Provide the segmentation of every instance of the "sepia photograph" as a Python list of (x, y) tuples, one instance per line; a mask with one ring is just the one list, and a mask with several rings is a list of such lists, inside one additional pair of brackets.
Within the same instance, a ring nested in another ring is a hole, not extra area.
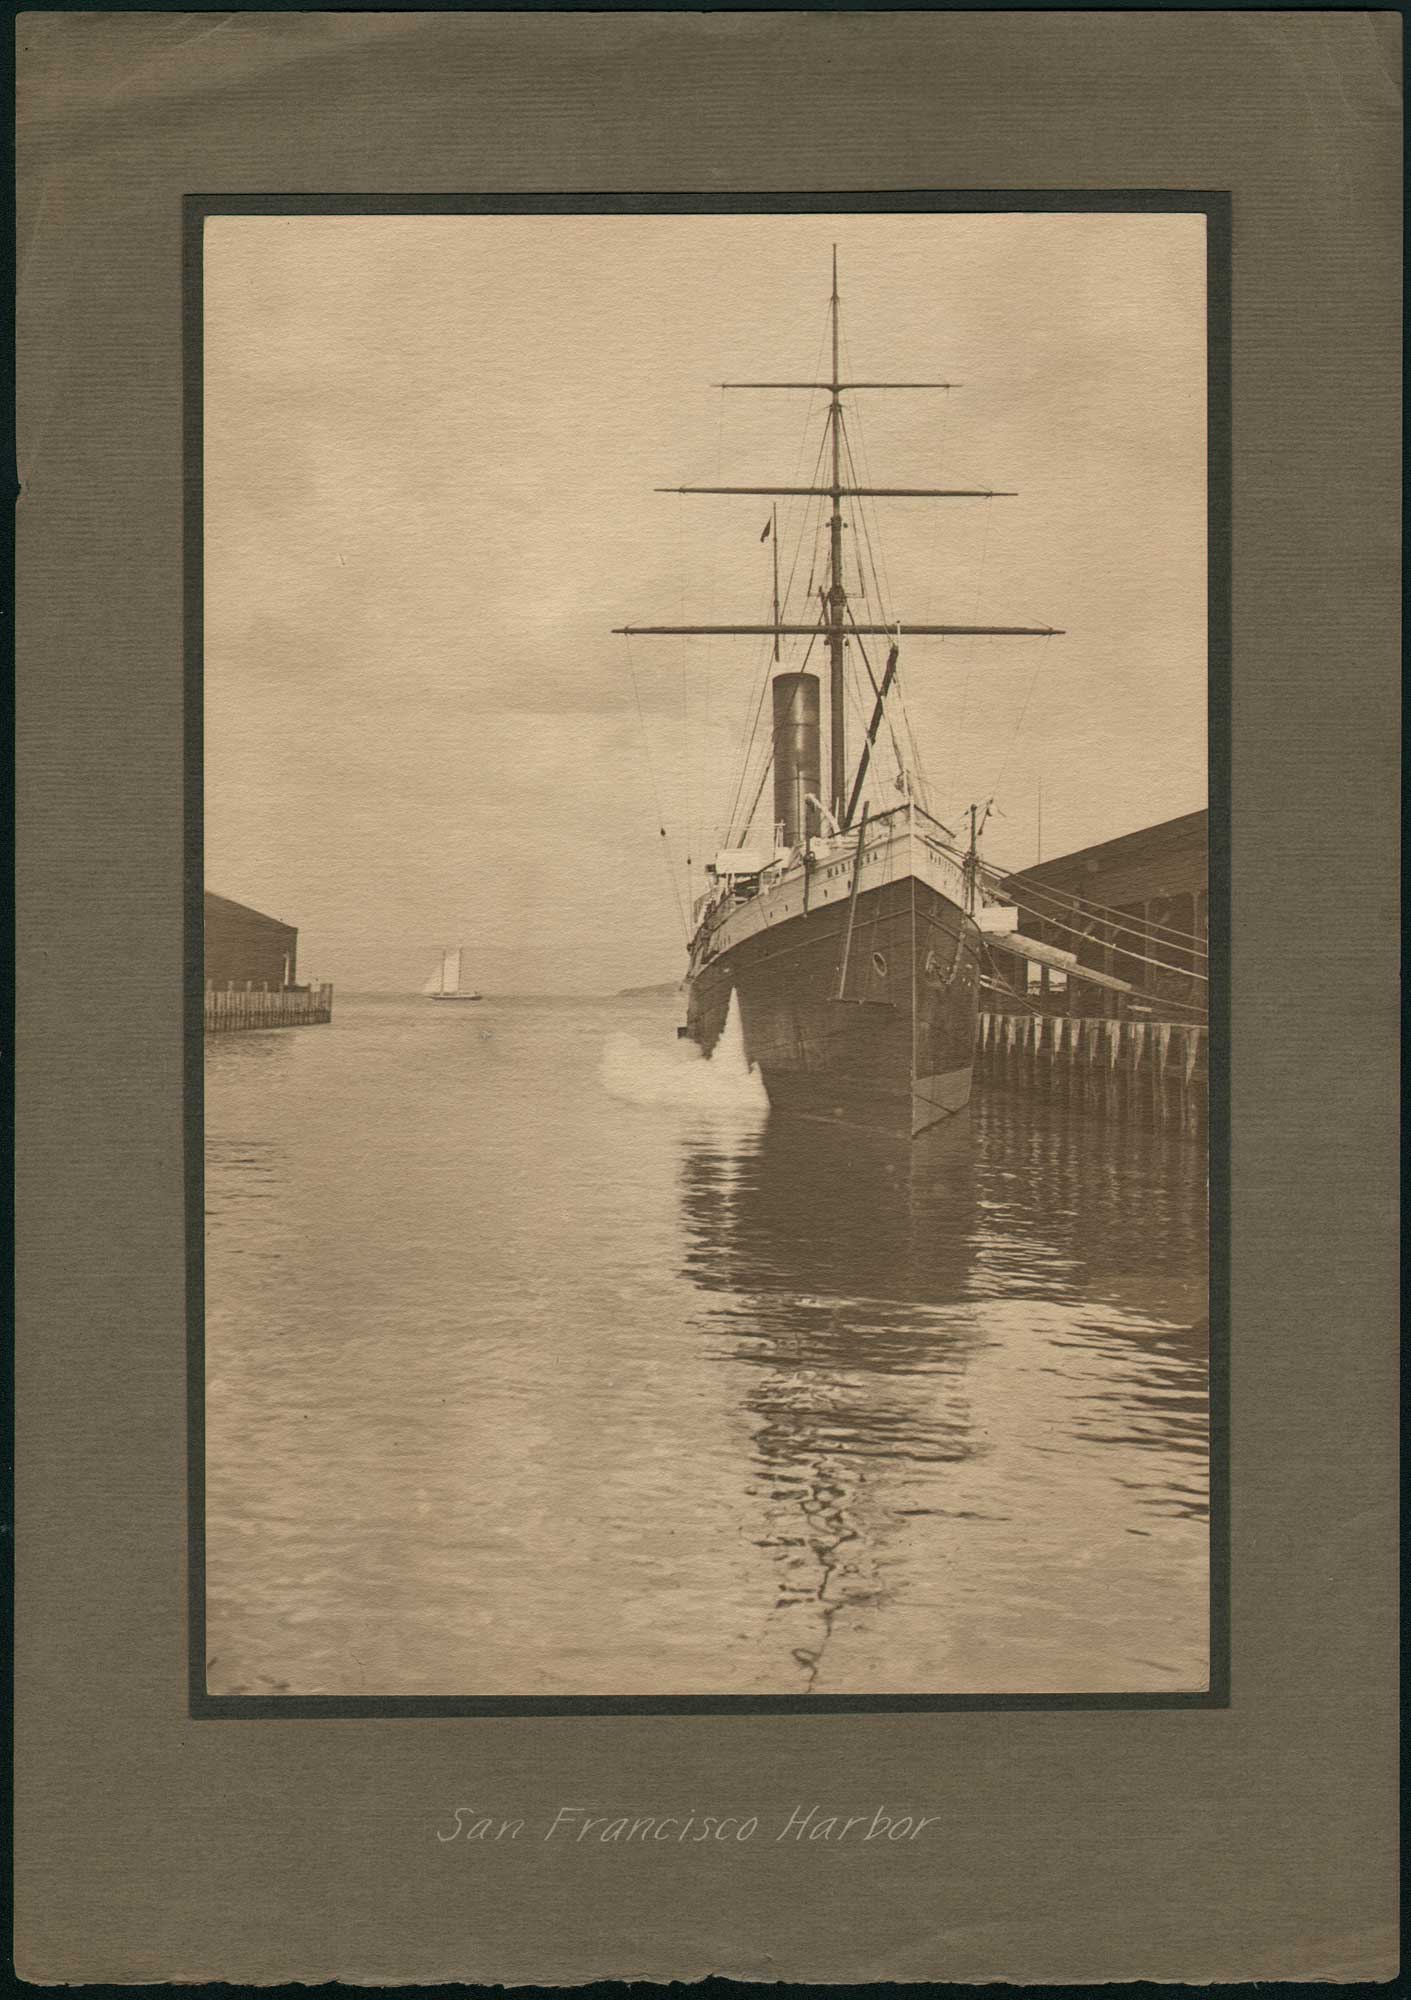
[(1210, 723), (1209, 248), (1203, 211), (1094, 204), (954, 212), (255, 212), (206, 215), (199, 256), (203, 1236), (198, 1668), (206, 1697), (489, 1700), (1208, 1699), (1214, 1674), (1210, 1264)]

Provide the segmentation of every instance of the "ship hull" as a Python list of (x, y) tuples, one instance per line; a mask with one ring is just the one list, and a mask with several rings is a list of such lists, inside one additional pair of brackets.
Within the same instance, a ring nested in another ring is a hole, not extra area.
[(687, 1033), (709, 1056), (723, 1031), (732, 994), (737, 995), (747, 1057), (759, 1070), (772, 1106), (781, 1112), (911, 1137), (962, 1112), (969, 1102), (979, 988), (979, 932), (960, 906), (918, 877), (904, 877), (859, 893), (852, 911), (842, 900), (776, 922), (709, 958), (688, 982)]

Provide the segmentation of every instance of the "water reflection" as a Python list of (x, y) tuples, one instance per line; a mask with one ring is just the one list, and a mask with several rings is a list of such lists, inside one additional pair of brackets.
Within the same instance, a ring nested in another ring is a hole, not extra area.
[[(1160, 1518), (1199, 1520), (1206, 1512), (1207, 1334), (1204, 1316), (1204, 1193), (1201, 1156), (1163, 1138), (993, 1095), (964, 1120), (913, 1143), (775, 1118), (761, 1128), (693, 1135), (681, 1150), (684, 1273), (699, 1297), (698, 1325), (749, 1426), (748, 1496), (755, 1510), (755, 1544), (774, 1558), (776, 1605), (807, 1688), (823, 1686), (840, 1624), (867, 1635), (919, 1596), (945, 1621), (947, 1608), (937, 1582), (959, 1537), (971, 1551), (987, 1528), (1007, 1527), (1037, 1560), (1082, 1563), (1094, 1515), (1141, 1539), (1159, 1532)], [(1003, 1463), (990, 1473), (982, 1463), (999, 1449)]]
[(1204, 1678), (1207, 1604), (1204, 1161), (1198, 1149), (1029, 1099), (986, 1093), (966, 1120), (907, 1144), (751, 1113), (742, 1091), (710, 1092), (675, 1063), (674, 1010), (506, 1001), (483, 1014), (382, 1001), (344, 1004), (328, 1028), (212, 1039), (207, 1051), (207, 1568), (209, 1637), (217, 1691), (441, 1693), (989, 1693), (1194, 1687)]
[(1086, 1305), (1052, 1345), (1082, 1381), (1083, 1393), (1065, 1404), (1074, 1440), (1084, 1446), (1129, 1448), (1145, 1459), (1140, 1476), (1113, 1472), (1152, 1511), (1204, 1518), (1208, 1515), (1208, 1191), (1204, 1150), (1179, 1137), (991, 1091), (974, 1107), (981, 1196), (995, 1241), (982, 1260), (988, 1284), (1014, 1299), (1034, 1290), (1032, 1272), (1043, 1267), (1049, 1284), (1062, 1268), (1058, 1295)]
[(888, 1546), (897, 1523), (923, 1510), (899, 1504), (910, 1488), (910, 1469), (949, 1466), (981, 1450), (965, 1386), (966, 1362), (982, 1334), (965, 1304), (974, 1262), (976, 1209), (973, 1140), (967, 1124), (945, 1128), (904, 1149), (888, 1138), (772, 1118), (762, 1130), (687, 1146), (681, 1163), (682, 1207), (687, 1226), (686, 1276), (712, 1299), (708, 1325), (721, 1357), (743, 1372), (742, 1402), (751, 1424), (752, 1496), (762, 1517), (755, 1544), (775, 1556), (778, 1613), (812, 1612), (790, 1650), (812, 1686), (842, 1608), (879, 1608), (888, 1600)]

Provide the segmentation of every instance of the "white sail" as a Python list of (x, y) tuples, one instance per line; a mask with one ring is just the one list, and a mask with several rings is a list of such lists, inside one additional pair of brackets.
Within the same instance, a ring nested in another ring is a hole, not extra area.
[(434, 996), (442, 992), (442, 968), (439, 962), (436, 969), (420, 988), (422, 996)]
[(455, 993), (460, 990), (462, 949), (458, 947), (444, 951), (443, 955), (440, 990), (445, 993)]

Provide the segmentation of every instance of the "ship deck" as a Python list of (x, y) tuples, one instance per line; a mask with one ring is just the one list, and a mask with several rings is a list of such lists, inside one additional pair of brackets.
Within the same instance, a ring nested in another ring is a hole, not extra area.
[(698, 907), (700, 918), (693, 953), (693, 967), (699, 967), (764, 930), (826, 906), (851, 901), (859, 865), (858, 894), (913, 878), (963, 910), (967, 900), (965, 855), (950, 842), (949, 831), (912, 801), (868, 820), (864, 829), (814, 836), (807, 845), (775, 860), (756, 877), (723, 888)]

